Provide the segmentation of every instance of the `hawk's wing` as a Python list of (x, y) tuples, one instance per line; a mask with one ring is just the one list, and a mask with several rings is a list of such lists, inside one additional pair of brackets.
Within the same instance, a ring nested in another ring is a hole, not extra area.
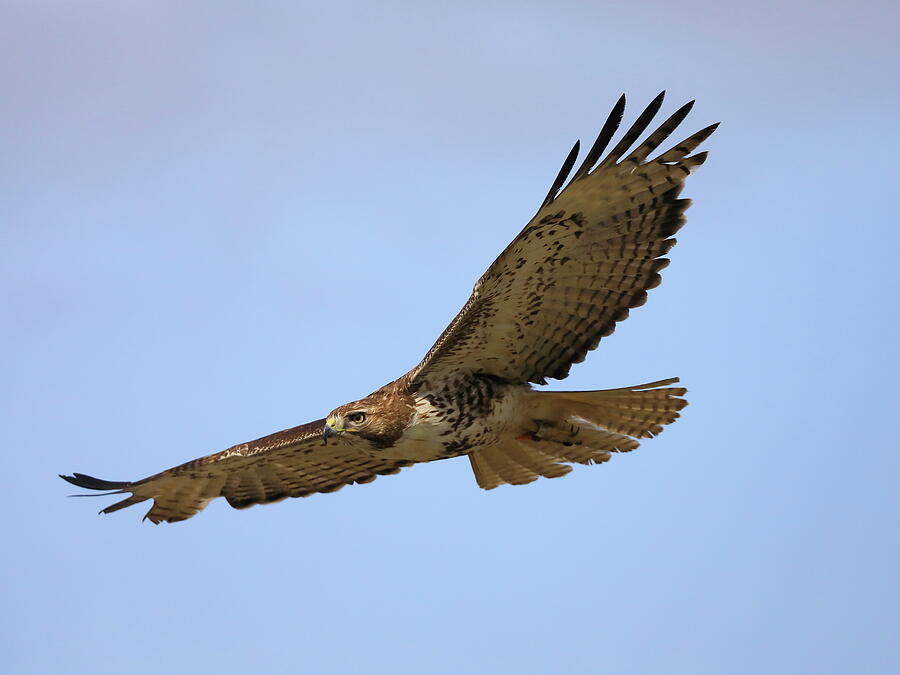
[(604, 159), (599, 159), (619, 125), (624, 108), (624, 94), (614, 108), (591, 149), (565, 189), (557, 195), (573, 166), (580, 146), (576, 143), (536, 215), (494, 262), (476, 284), (471, 297), (418, 366), (409, 373), (413, 384), (460, 371), (490, 374), (512, 381), (546, 383), (545, 378), (565, 378), (572, 363), (579, 362), (635, 308), (645, 302), (647, 290), (660, 283), (659, 271), (669, 263), (663, 256), (676, 242), (670, 237), (683, 225), (690, 200), (678, 198), (686, 177), (706, 159), (706, 153), (690, 154), (718, 125), (711, 125), (653, 159), (647, 158), (675, 129), (691, 109), (693, 101), (680, 108), (630, 154), (625, 155), (658, 112), (664, 92), (654, 100)]
[(332, 441), (325, 445), (322, 438), (324, 419), (286, 430), (197, 459), (135, 482), (112, 482), (77, 473), (62, 478), (82, 488), (112, 491), (106, 494), (121, 494), (131, 492), (132, 496), (103, 509), (101, 513), (109, 513), (153, 498), (154, 504), (145, 517), (155, 523), (185, 520), (202, 510), (213, 499), (223, 495), (233, 508), (244, 508), (257, 504), (276, 502), (288, 497), (303, 497), (316, 493), (333, 492), (348, 484), (372, 482), (377, 476), (396, 473), (413, 462), (374, 457), (345, 443)]

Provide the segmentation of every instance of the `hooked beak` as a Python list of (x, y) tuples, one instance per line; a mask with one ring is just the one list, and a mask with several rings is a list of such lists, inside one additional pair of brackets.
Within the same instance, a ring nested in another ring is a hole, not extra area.
[(328, 439), (338, 433), (338, 429), (336, 428), (337, 422), (335, 418), (328, 418), (324, 426), (322, 433), (323, 441), (327, 444)]

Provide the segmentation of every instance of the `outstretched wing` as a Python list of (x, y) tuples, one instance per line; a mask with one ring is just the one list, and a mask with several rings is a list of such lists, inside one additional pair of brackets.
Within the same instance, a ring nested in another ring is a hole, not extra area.
[(119, 482), (107, 481), (76, 473), (71, 476), (61, 475), (63, 479), (82, 488), (111, 491), (106, 494), (132, 493), (130, 497), (103, 509), (100, 513), (109, 513), (151, 499), (155, 502), (144, 518), (156, 523), (180, 521), (192, 517), (218, 496), (224, 496), (232, 507), (241, 509), (257, 504), (277, 502), (288, 497), (304, 497), (316, 493), (334, 492), (345, 485), (370, 482), (380, 475), (393, 474), (413, 462), (374, 457), (345, 443), (332, 441), (325, 445), (322, 439), (323, 420), (286, 430), (197, 459), (135, 482)]
[(646, 301), (646, 291), (660, 283), (659, 271), (669, 263), (663, 256), (676, 242), (671, 236), (685, 223), (684, 213), (691, 200), (678, 198), (686, 177), (706, 160), (706, 153), (689, 154), (718, 127), (714, 123), (651, 160), (647, 157), (675, 130), (691, 109), (693, 101), (680, 108), (630, 154), (625, 154), (647, 127), (661, 106), (664, 91), (648, 107), (603, 160), (599, 159), (618, 128), (626, 101), (622, 95), (596, 140), (563, 192), (557, 194), (573, 167), (580, 147), (576, 142), (537, 214), (478, 280), (469, 299), (420, 364), (409, 373), (413, 385), (459, 371), (489, 374), (511, 381), (546, 383), (546, 377), (564, 379), (573, 363), (579, 362), (635, 308)]

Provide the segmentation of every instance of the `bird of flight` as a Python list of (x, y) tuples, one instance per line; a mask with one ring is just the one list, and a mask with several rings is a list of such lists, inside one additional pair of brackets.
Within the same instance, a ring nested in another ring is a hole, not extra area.
[(130, 496), (100, 511), (105, 514), (151, 499), (154, 504), (144, 517), (155, 523), (189, 519), (220, 495), (235, 509), (338, 490), (345, 485), (368, 482), (416, 463), (467, 455), (479, 486), (488, 490), (504, 483), (516, 485), (567, 474), (571, 463), (590, 464), (608, 461), (613, 453), (636, 449), (639, 439), (655, 436), (687, 403), (677, 378), (617, 389), (551, 392), (534, 390), (530, 383), (545, 384), (547, 378), (561, 379), (646, 298), (648, 290), (660, 284), (660, 271), (670, 262), (663, 256), (676, 244), (672, 235), (683, 225), (690, 200), (678, 198), (686, 177), (706, 160), (707, 152), (692, 153), (718, 126), (708, 126), (652, 159), (648, 159), (686, 117), (694, 101), (679, 108), (629, 154), (662, 105), (664, 92), (657, 96), (604, 157), (622, 119), (626, 97), (620, 97), (586, 156), (562, 191), (579, 155), (579, 143), (573, 147), (536, 214), (478, 280), (469, 299), (416, 367), (364, 398), (336, 408), (323, 419), (234, 446), (133, 482), (106, 481), (79, 473), (60, 477), (79, 487)]

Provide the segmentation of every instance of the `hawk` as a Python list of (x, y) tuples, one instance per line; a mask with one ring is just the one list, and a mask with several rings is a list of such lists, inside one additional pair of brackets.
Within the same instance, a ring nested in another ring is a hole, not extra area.
[(672, 235), (683, 225), (690, 200), (679, 198), (686, 177), (706, 160), (707, 152), (693, 152), (718, 126), (710, 125), (654, 158), (648, 158), (684, 120), (694, 101), (681, 107), (629, 153), (661, 107), (665, 91), (655, 98), (607, 154), (602, 155), (617, 132), (625, 107), (624, 95), (617, 101), (596, 140), (573, 174), (580, 143), (574, 145), (536, 214), (477, 281), (470, 298), (416, 367), (362, 399), (340, 406), (321, 419), (229, 448), (133, 482), (106, 481), (79, 473), (60, 477), (81, 488), (131, 495), (101, 510), (107, 514), (150, 499), (154, 503), (144, 518), (156, 523), (189, 519), (222, 495), (234, 509), (334, 491), (348, 484), (367, 483), (416, 463), (467, 455), (479, 487), (489, 490), (503, 484), (519, 485), (567, 474), (574, 464), (602, 463), (614, 453), (630, 451), (674, 421), (687, 403), (677, 377), (624, 388), (589, 391), (539, 391), (530, 385), (567, 377), (572, 364), (580, 362), (661, 282), (660, 272), (670, 261), (663, 256), (676, 244)]

